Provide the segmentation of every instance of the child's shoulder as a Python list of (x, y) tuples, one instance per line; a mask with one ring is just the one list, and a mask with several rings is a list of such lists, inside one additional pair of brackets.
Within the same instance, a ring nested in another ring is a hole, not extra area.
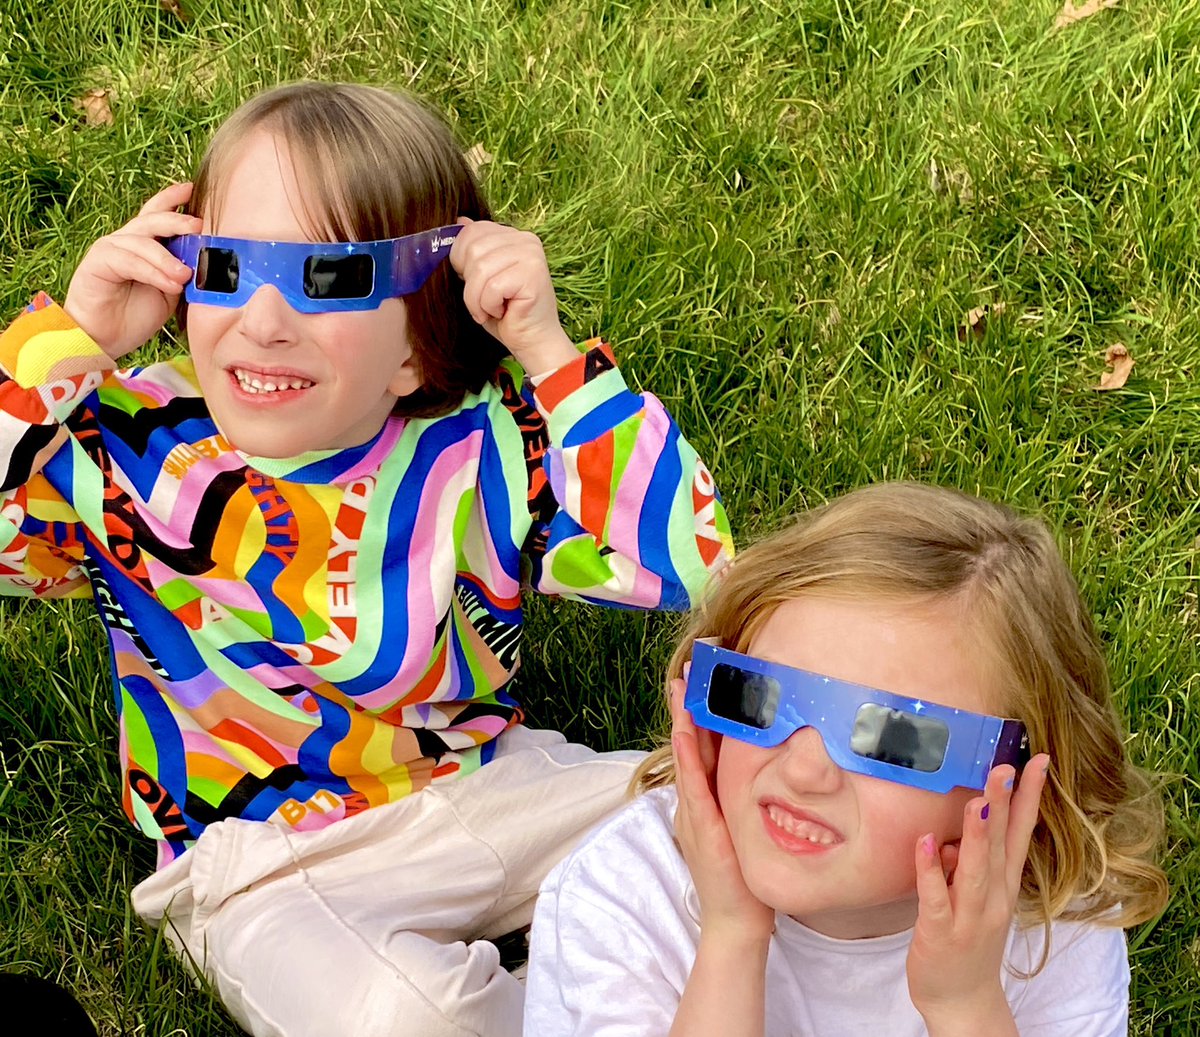
[(628, 897), (631, 889), (654, 887), (683, 888), (688, 882), (688, 873), (674, 838), (674, 814), (677, 801), (674, 786), (651, 790), (639, 795), (606, 821), (595, 828), (550, 873), (543, 888), (562, 891), (590, 889), (602, 895)]
[(1040, 971), (1046, 946), (1046, 930), (1040, 925), (1024, 927), (1014, 923), (1008, 944), (1003, 982), (1010, 1001), (1019, 1009), (1018, 1020), (1037, 1018), (1039, 1012), (1061, 1012), (1073, 1002), (1077, 1002), (1081, 1014), (1109, 1009), (1119, 1015), (1127, 1003), (1130, 974), (1124, 929), (1095, 920), (1080, 921), (1057, 919), (1051, 923), (1049, 934), (1049, 952)]

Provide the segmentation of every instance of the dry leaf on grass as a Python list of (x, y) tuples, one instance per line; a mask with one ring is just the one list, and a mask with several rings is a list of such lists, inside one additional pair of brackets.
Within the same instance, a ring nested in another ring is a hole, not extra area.
[(174, 15), (182, 21), (188, 21), (189, 17), (180, 0), (160, 0), (160, 7), (166, 12)]
[(1072, 0), (1064, 0), (1064, 6), (1056, 18), (1054, 25), (1054, 29), (1061, 29), (1090, 17), (1104, 9), (1115, 8), (1119, 0), (1087, 0), (1082, 4), (1077, 6)]
[(485, 149), (482, 144), (476, 143), (465, 153), (465, 158), (473, 175), (477, 177), (484, 166), (491, 162), (494, 156)]
[(1115, 343), (1106, 350), (1105, 363), (1113, 369), (1103, 374), (1098, 385), (1094, 387), (1098, 390), (1113, 390), (1124, 387), (1135, 364), (1135, 362), (1124, 343)]
[(979, 306), (968, 311), (958, 329), (957, 333), (959, 341), (965, 341), (971, 334), (980, 339), (984, 336), (989, 320), (1004, 313), (1007, 304), (1001, 302)]
[(72, 103), (74, 109), (83, 113), (87, 126), (94, 127), (111, 125), (114, 120), (110, 102), (112, 90), (97, 88), (86, 92)]
[(930, 160), (928, 172), (931, 190), (936, 194), (953, 193), (961, 204), (970, 204), (974, 199), (973, 184), (971, 176), (967, 171), (940, 166), (935, 157)]

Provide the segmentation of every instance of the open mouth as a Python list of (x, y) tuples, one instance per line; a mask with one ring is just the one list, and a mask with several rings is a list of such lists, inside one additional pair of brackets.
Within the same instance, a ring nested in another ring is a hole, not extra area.
[(784, 849), (793, 852), (817, 852), (834, 847), (844, 841), (839, 833), (814, 819), (797, 813), (774, 802), (768, 802), (761, 805), (765, 825), (771, 838)]
[(269, 374), (264, 372), (252, 371), (237, 367), (228, 368), (238, 388), (249, 395), (285, 394), (302, 391), (313, 387), (316, 383), (310, 380), (294, 374)]

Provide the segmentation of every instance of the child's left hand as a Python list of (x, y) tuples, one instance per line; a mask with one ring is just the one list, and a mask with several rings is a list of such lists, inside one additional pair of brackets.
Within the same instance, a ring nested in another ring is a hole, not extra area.
[(580, 354), (561, 327), (554, 290), (541, 242), (535, 234), (487, 221), (473, 221), (464, 217), (457, 221), (465, 228), (457, 235), (450, 253), (450, 262), (464, 281), (464, 301), (473, 318), (505, 346), (530, 377), (545, 374), (575, 360)]
[[(1001, 971), (1031, 837), (1037, 822), (1041, 795), (1046, 782), (1049, 757), (1041, 753), (1026, 764), (1016, 792), (1011, 791), (1015, 770), (1006, 764), (992, 770), (982, 797), (972, 799), (965, 808), (963, 836), (956, 852), (951, 845), (938, 849), (931, 834), (917, 841), (916, 852), (918, 915), (907, 960), (907, 975), (911, 999), (932, 1034), (979, 1032), (979, 1020), (996, 1019), (999, 1012), (1011, 1020), (1001, 984)], [(947, 881), (943, 870), (953, 872)]]

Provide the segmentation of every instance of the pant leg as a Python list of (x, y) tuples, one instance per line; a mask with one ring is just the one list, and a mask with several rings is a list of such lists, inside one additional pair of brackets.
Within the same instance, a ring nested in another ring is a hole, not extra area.
[(134, 889), (134, 908), (152, 924), (165, 919), (172, 942), (211, 980), (235, 1019), (256, 1037), (322, 1037), (351, 1031), (358, 1037), (505, 1037), (520, 1034), (523, 989), (500, 965), (496, 948), (478, 936), (496, 936), (529, 921), (539, 879), (584, 831), (618, 805), (639, 753), (597, 754), (551, 733), (516, 730), (506, 735), (496, 759), (473, 774), (313, 832), (299, 833), (259, 822), (228, 821), (209, 827), (193, 849)]

